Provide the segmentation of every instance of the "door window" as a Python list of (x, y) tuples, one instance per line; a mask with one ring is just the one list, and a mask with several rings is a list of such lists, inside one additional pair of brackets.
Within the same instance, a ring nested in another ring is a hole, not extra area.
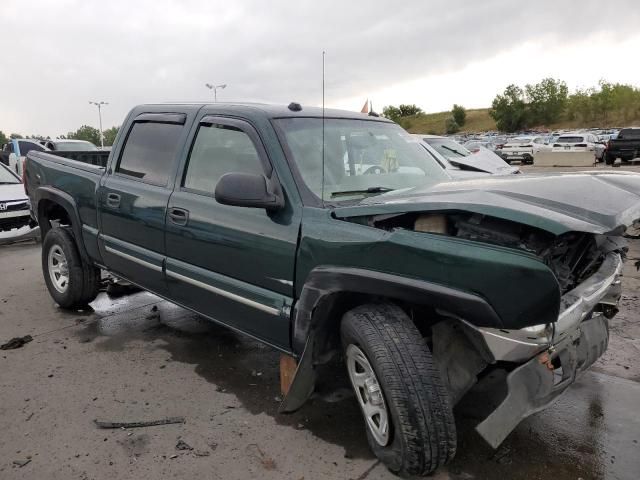
[(264, 171), (258, 152), (253, 142), (247, 133), (235, 126), (216, 124), (210, 125), (200, 125), (189, 158), (182, 185), (186, 189), (209, 195), (213, 195), (218, 180), (226, 173), (235, 172), (263, 175)]
[(147, 183), (163, 186), (167, 184), (178, 146), (183, 125), (168, 123), (146, 122), (135, 122), (128, 136), (116, 170), (119, 174), (133, 177)]

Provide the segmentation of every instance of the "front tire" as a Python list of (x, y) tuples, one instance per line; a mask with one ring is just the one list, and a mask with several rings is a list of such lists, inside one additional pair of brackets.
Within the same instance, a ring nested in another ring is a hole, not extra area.
[(424, 475), (432, 472), (452, 459), (456, 450), (456, 427), (447, 391), (434, 364), (425, 340), (407, 315), (399, 307), (389, 304), (370, 304), (360, 306), (346, 313), (342, 319), (341, 334), (350, 379), (365, 419), (369, 444), (376, 456), (393, 472), (402, 475)]
[(67, 228), (55, 228), (49, 230), (44, 239), (42, 249), (42, 266), (45, 282), (52, 297), (61, 308), (69, 309), (84, 306), (95, 299), (98, 293), (100, 276), (98, 269), (82, 260), (73, 237)]

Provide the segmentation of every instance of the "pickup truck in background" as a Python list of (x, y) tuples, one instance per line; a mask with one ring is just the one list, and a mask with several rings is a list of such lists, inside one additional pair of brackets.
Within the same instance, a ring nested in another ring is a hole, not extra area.
[[(142, 105), (130, 111), (104, 164), (90, 164), (47, 152), (29, 152), (24, 184), (43, 237), (42, 266), (47, 289), (60, 307), (73, 308), (96, 299), (101, 268), (205, 317), (261, 341), (282, 352), (283, 389), (282, 413), (299, 409), (312, 394), (326, 363), (341, 358), (362, 412), (371, 449), (391, 471), (404, 475), (429, 473), (453, 458), (458, 444), (452, 408), (483, 375), (498, 368), (505, 372), (503, 401), (476, 429), (495, 449), (523, 418), (549, 405), (603, 354), (608, 344), (608, 319), (617, 313), (626, 228), (640, 218), (640, 175), (625, 172), (535, 176), (517, 175), (454, 181), (407, 132), (388, 120), (372, 115), (304, 107), (215, 103), (199, 105)], [(357, 169), (362, 163), (376, 168)]]
[(613, 164), (618, 158), (624, 161), (630, 161), (637, 158), (640, 158), (640, 128), (624, 128), (619, 131), (616, 137), (612, 137), (607, 143), (605, 155), (605, 161), (607, 165)]

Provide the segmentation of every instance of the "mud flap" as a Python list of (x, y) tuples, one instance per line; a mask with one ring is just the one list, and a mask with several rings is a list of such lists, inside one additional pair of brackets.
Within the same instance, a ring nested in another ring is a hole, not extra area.
[(314, 336), (310, 335), (307, 340), (301, 357), (300, 358), (287, 394), (279, 406), (279, 413), (292, 413), (301, 408), (314, 391), (315, 385), (315, 371), (313, 363), (313, 358)]

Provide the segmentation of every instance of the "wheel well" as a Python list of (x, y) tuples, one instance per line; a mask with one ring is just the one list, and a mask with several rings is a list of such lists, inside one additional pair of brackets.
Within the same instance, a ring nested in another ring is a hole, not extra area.
[(312, 315), (319, 316), (318, 328), (316, 334), (314, 357), (316, 363), (326, 363), (341, 353), (340, 327), (344, 314), (357, 306), (369, 303), (392, 303), (403, 309), (423, 336), (430, 342), (431, 338), (431, 327), (443, 319), (432, 307), (408, 302), (390, 297), (352, 292), (338, 292), (330, 295), (316, 307)]
[(40, 226), (41, 233), (43, 240), (48, 231), (52, 228), (52, 222), (56, 222), (60, 225), (65, 225), (69, 226), (72, 224), (71, 219), (66, 209), (54, 201), (47, 199), (42, 199), (38, 204), (38, 222)]

